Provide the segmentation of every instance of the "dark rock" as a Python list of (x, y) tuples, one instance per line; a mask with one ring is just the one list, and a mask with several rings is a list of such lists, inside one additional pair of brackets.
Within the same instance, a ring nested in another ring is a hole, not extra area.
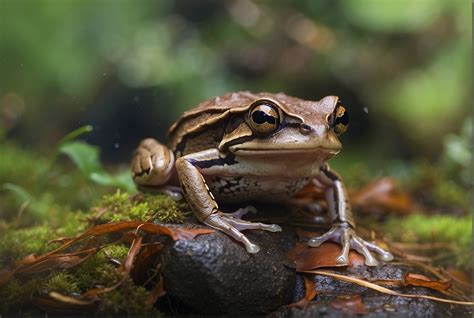
[(251, 241), (259, 245), (261, 249), (259, 253), (249, 254), (242, 245), (231, 239), (226, 235), (217, 231), (213, 234), (200, 236), (192, 240), (182, 240), (166, 244), (163, 250), (162, 267), (162, 273), (168, 297), (181, 308), (186, 308), (189, 312), (207, 314), (250, 314), (267, 313), (291, 302), (293, 298), (296, 279), (296, 274), (292, 264), (286, 257), (284, 252), (289, 249), (294, 241), (294, 232), (288, 228), (281, 233), (270, 233), (262, 231), (245, 231)]
[[(356, 295), (360, 296), (367, 312), (363, 317), (472, 317), (472, 308), (466, 306), (454, 305), (423, 299), (399, 297), (385, 294), (351, 283), (320, 275), (314, 275), (313, 277), (318, 295), (305, 309), (283, 307), (271, 314), (270, 317), (344, 317), (355, 316), (354, 313), (341, 311), (333, 306), (333, 301), (345, 296)], [(400, 265), (395, 266), (389, 263), (373, 268), (364, 266), (351, 268), (329, 269), (344, 275), (348, 275), (356, 277), (376, 279), (401, 279), (406, 272), (420, 272), (420, 270)], [(443, 294), (421, 287), (406, 287), (400, 288), (390, 287), (390, 289), (406, 294), (429, 295), (446, 298)], [(301, 299), (305, 294), (303, 278), (298, 274), (294, 301)]]

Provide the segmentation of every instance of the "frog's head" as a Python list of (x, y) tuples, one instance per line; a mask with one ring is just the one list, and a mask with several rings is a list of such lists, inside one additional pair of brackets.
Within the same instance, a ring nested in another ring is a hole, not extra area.
[(306, 101), (281, 94), (273, 95), (269, 94), (252, 102), (244, 112), (230, 119), (223, 138), (219, 146), (220, 150), (227, 149), (231, 152), (242, 156), (261, 155), (276, 155), (281, 154), (285, 155), (305, 153), (315, 155), (325, 160), (338, 153), (342, 146), (337, 136), (345, 132), (349, 123), (348, 114), (337, 96), (328, 96), (318, 101)]

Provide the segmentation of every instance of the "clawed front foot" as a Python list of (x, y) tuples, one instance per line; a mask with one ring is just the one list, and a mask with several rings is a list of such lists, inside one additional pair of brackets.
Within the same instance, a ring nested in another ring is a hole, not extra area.
[(259, 229), (274, 232), (282, 231), (281, 227), (276, 224), (266, 224), (258, 222), (253, 222), (241, 220), (242, 216), (249, 212), (256, 213), (256, 209), (251, 206), (241, 209), (240, 209), (233, 213), (226, 213), (220, 212), (209, 215), (204, 221), (207, 225), (220, 230), (235, 239), (243, 243), (246, 249), (250, 253), (256, 253), (260, 251), (259, 246), (250, 242), (246, 236), (242, 233), (240, 231), (248, 229)]
[(350, 248), (354, 249), (365, 257), (365, 264), (368, 266), (378, 266), (378, 261), (374, 257), (370, 251), (377, 253), (382, 261), (390, 261), (393, 259), (393, 255), (387, 251), (386, 251), (375, 244), (368, 242), (358, 236), (353, 227), (346, 223), (342, 223), (334, 226), (326, 233), (318, 237), (313, 238), (308, 241), (308, 245), (312, 247), (317, 247), (326, 241), (335, 241), (341, 244), (342, 248), (341, 254), (336, 259), (337, 264), (347, 264), (349, 260), (348, 256)]

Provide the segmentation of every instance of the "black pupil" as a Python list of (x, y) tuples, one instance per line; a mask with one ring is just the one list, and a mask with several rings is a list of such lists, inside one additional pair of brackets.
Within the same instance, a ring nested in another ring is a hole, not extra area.
[(252, 114), (252, 119), (255, 123), (260, 125), (266, 123), (268, 123), (274, 125), (276, 124), (276, 118), (261, 110), (255, 110)]
[(341, 124), (345, 126), (347, 126), (349, 123), (349, 116), (347, 111), (344, 111), (343, 115), (341, 117), (337, 117), (335, 120), (335, 124)]

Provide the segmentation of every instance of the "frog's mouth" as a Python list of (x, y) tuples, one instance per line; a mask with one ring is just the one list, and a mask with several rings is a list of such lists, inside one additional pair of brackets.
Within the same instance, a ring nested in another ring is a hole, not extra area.
[(340, 150), (340, 148), (332, 148), (317, 146), (319, 147), (295, 147), (265, 148), (255, 148), (245, 147), (233, 146), (228, 149), (234, 154), (242, 156), (275, 156), (296, 155), (300, 154), (303, 155), (307, 154), (316, 155), (332, 156), (337, 154)]

